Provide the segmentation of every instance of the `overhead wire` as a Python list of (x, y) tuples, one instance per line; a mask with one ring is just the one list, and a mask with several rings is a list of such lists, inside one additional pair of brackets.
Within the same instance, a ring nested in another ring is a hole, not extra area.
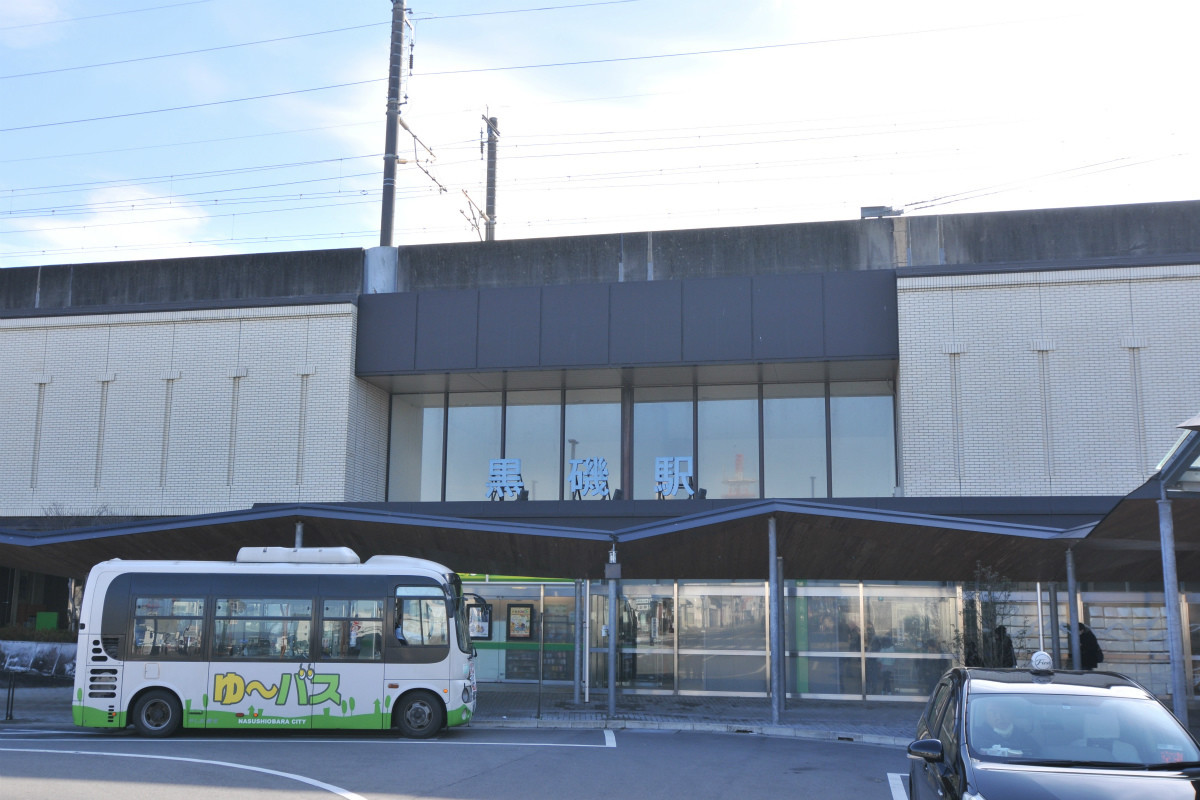
[(78, 17), (60, 18), (0, 27), (0, 31), (14, 30), (65, 23), (85, 21), (99, 18), (132, 14), (206, 3), (212, 0), (184, 0), (186, 1), (150, 7), (109, 12)]
[[(644, 143), (678, 141), (698, 137), (682, 134), (674, 136), (652, 136), (639, 138), (603, 139), (588, 141), (522, 141), (510, 137), (506, 139), (507, 159), (544, 159), (591, 156), (610, 156), (622, 157), (637, 153), (696, 150), (700, 149), (733, 148), (777, 144), (784, 145), (800, 141), (810, 141), (816, 138), (849, 139), (885, 134), (908, 133), (916, 133), (947, 129), (962, 126), (958, 125), (948, 125), (897, 131), (894, 127), (890, 130), (874, 132), (867, 130), (854, 133), (846, 133), (824, 137), (805, 136), (800, 138), (768, 139), (764, 141), (753, 137), (768, 137), (779, 132), (762, 130), (739, 133), (735, 131), (720, 133), (711, 132), (707, 134), (709, 142), (700, 142), (682, 143), (677, 146), (634, 148), (621, 147), (611, 150), (599, 150), (591, 152), (571, 152), (567, 153), (539, 152), (514, 153), (510, 151), (524, 147), (530, 150), (561, 148), (573, 147), (577, 148), (581, 145), (606, 146), (616, 146), (631, 143), (646, 142)], [(479, 72), (496, 72), (508, 70), (530, 69), (588, 64), (603, 64), (627, 61), (638, 61), (663, 58), (676, 58), (688, 56), (700, 56), (724, 53), (733, 53), (775, 49), (785, 47), (792, 47), (871, 39), (960, 30), (971, 28), (990, 27), (1000, 24), (1013, 24), (1011, 23), (988, 23), (984, 25), (959, 26), (944, 28), (933, 28), (921, 30), (829, 39), (734, 48), (727, 48), (716, 50), (698, 50), (680, 53), (671, 53), (631, 57), (553, 63), (549, 64), (535, 64), (477, 69), (472, 69), (427, 73), (417, 73), (418, 77), (427, 77), (440, 75), (463, 74)], [(248, 97), (236, 98), (196, 104), (97, 117), (0, 129), (0, 133), (13, 131), (107, 120), (205, 107), (233, 103), (239, 103), (306, 93), (345, 88), (383, 81), (385, 78), (379, 78), (331, 85)], [(273, 187), (370, 176), (374, 173), (359, 173), (352, 176), (344, 176), (319, 178), (275, 184), (262, 184), (255, 186), (246, 186), (170, 195), (169, 197), (180, 199), (173, 207), (179, 208), (187, 204), (197, 207), (207, 207), (210, 203), (228, 205), (235, 203), (272, 202), (284, 202), (295, 199), (295, 195), (277, 195), (257, 200), (249, 198), (238, 198), (228, 197), (223, 199), (187, 201), (182, 199), (204, 195), (226, 194), (231, 195), (240, 192)], [(53, 72), (104, 66), (163, 58), (173, 55), (187, 55), (267, 43), (332, 33), (355, 30), (383, 25), (388, 23), (373, 23), (368, 25), (355, 26), (273, 39), (189, 51), (173, 54), (164, 54), (120, 61), (106, 62), (102, 64), (63, 68), (45, 72)], [(946, 203), (958, 202), (985, 195), (979, 193), (992, 189), (991, 193), (1008, 190), (1001, 188), (1018, 182), (1014, 181), (1005, 184), (930, 198), (919, 202), (913, 209), (927, 208)], [(609, 2), (600, 2), (576, 4), (569, 6), (564, 6), (484, 12), (476, 14), (448, 15), (441, 17), (425, 17), (420, 20), (447, 19), (465, 16), (479, 16), (506, 13), (520, 13), (528, 11), (540, 11), (602, 5), (614, 5), (620, 3), (630, 2), (634, 0), (609, 0)], [(559, 176), (551, 178), (539, 178), (529, 179), (528, 185), (522, 186), (520, 180), (506, 182), (509, 191), (531, 191), (533, 186), (542, 186), (553, 185), (552, 182), (580, 182), (585, 179), (581, 176)], [(248, 167), (231, 170), (214, 170), (203, 173), (196, 173), (192, 176), (160, 176), (160, 181), (188, 180), (199, 179), (200, 175), (212, 178), (240, 174), (257, 169), (268, 169), (276, 167)], [(116, 211), (125, 210), (114, 206), (126, 201), (101, 201), (91, 204), (79, 204), (60, 207), (65, 214), (69, 208), (69, 213), (98, 213), (107, 208)], [(62, 187), (40, 187), (44, 188), (62, 188), (63, 193), (85, 191), (89, 185), (92, 190), (103, 188), (102, 184), (109, 184), (106, 188), (115, 188), (122, 185), (147, 185), (137, 179), (128, 179), (124, 182), (96, 182), (85, 184), (62, 185)], [(621, 177), (622, 172), (596, 173), (596, 177), (588, 179), (595, 181), (635, 180), (644, 179), (655, 173), (643, 170), (641, 177)], [(711, 174), (726, 169), (733, 170), (735, 166), (705, 165), (695, 167), (695, 173), (684, 168), (676, 168), (681, 171), (673, 172), (676, 177), (706, 172)], [(330, 204), (326, 206), (308, 206), (298, 209), (266, 209), (251, 211), (234, 212), (228, 215), (208, 215), (204, 217), (210, 219), (216, 216), (235, 216), (239, 213), (244, 215), (253, 214), (282, 213), (291, 210), (301, 210), (313, 208), (328, 207), (341, 204)], [(452, 153), (460, 147), (475, 146), (477, 142), (466, 140), (440, 146), (448, 149)], [(120, 152), (158, 147), (169, 147), (187, 143), (157, 145), (106, 151), (97, 151), (97, 153)], [(89, 155), (87, 154), (69, 154), (65, 156), (47, 156), (5, 160), (0, 163), (8, 163), (25, 160), (38, 160), (57, 157), (69, 157), (73, 155)], [(227, 141), (258, 136), (281, 135), (277, 133), (270, 133), (245, 136), (229, 137), (205, 141), (211, 142)], [(1103, 162), (1060, 172), (1066, 173), (1124, 160), (1114, 158), (1111, 162)], [(104, 225), (151, 224), (156, 220), (146, 220), (135, 222), (124, 222), (104, 223)], [(739, 136), (748, 137), (754, 140), (734, 142), (730, 141), (712, 141), (713, 138), (731, 139)], [(381, 157), (377, 154), (372, 156), (361, 156), (327, 159), (326, 162), (340, 161), (353, 158)], [(777, 176), (757, 179), (749, 178), (741, 182), (746, 182), (778, 180)], [(584, 132), (559, 135), (576, 137), (597, 135)], [(164, 206), (145, 206), (144, 211), (162, 211)], [(0, 76), (0, 78), (23, 77), (47, 73), (27, 73), (22, 75)], [(10, 198), (23, 196), (28, 197), (38, 196), (32, 193), (22, 195), (9, 192)], [(443, 162), (443, 166), (455, 166), (466, 162)], [(778, 168), (781, 162), (765, 162), (768, 167), (773, 166)], [(1115, 169), (1138, 165), (1132, 163), (1111, 167)], [(628, 182), (610, 188), (629, 188)], [(242, 241), (257, 241), (263, 237), (251, 237)], [(841, 160), (856, 160), (861, 163), (866, 158), (850, 159), (845, 157)], [(682, 183), (664, 184), (658, 186), (686, 185)], [(615, 132), (614, 135), (628, 135), (628, 133)], [(0, 254), (0, 257), (10, 258), (9, 254)], [(372, 201), (361, 201), (361, 203), (348, 203), (345, 205), (358, 204)], [(172, 5), (188, 5), (192, 3), (178, 3)], [(86, 225), (80, 227), (97, 227), (97, 225)], [(32, 213), (34, 209), (27, 209), (23, 211)], [(307, 130), (321, 130), (326, 128), (304, 129)], [(28, 190), (22, 189), (12, 191), (23, 192)], [(301, 166), (307, 162), (296, 162)], [(307, 163), (316, 164), (321, 162), (315, 161)], [(353, 123), (359, 125), (373, 123)], [(164, 200), (154, 200), (156, 204)], [(159, 8), (167, 8), (172, 6), (162, 6)], [(915, 155), (903, 157), (921, 157)], [(7, 216), (0, 213), (0, 218)], [(508, 223), (513, 224), (510, 218)], [(196, 0), (202, 2), (207, 0)], [(168, 221), (179, 221), (174, 219)]]

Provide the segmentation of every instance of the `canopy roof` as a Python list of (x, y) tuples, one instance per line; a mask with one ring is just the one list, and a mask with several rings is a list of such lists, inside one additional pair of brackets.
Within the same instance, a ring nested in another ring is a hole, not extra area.
[[(462, 572), (600, 579), (611, 547), (616, 546), (625, 578), (765, 579), (769, 568), (768, 519), (776, 519), (778, 550), (788, 579), (922, 580), (967, 580), (981, 563), (1015, 580), (1065, 580), (1065, 551), (1074, 546), (1079, 580), (1147, 581), (1161, 579), (1156, 504), (1151, 500), (1126, 498), (1101, 520), (1063, 527), (810, 501), (768, 500), (745, 503), (640, 501), (605, 502), (604, 515), (578, 517), (578, 503), (465, 503), (439, 507), (452, 515), (419, 514), (412, 505), (276, 505), (205, 515), (139, 521), (61, 530), (0, 530), (0, 564), (52, 574), (83, 578), (94, 563), (111, 558), (230, 560), (241, 546), (294, 546), (299, 522), (304, 546), (348, 546), (362, 557), (392, 553), (429, 558)], [(1200, 503), (1176, 504), (1180, 577), (1200, 574)]]
[(852, 501), (784, 500), (597, 501), (411, 504), (305, 504), (256, 506), (250, 509), (186, 517), (160, 518), (51, 530), (0, 529), (0, 563), (47, 574), (83, 578), (94, 563), (113, 558), (232, 560), (241, 546), (295, 546), (299, 522), (304, 546), (350, 546), (364, 559), (377, 554), (402, 554), (432, 559), (460, 572), (572, 578), (601, 578), (613, 546), (626, 579), (765, 579), (769, 571), (769, 519), (775, 519), (778, 551), (786, 579), (947, 581), (972, 580), (980, 564), (1016, 581), (1066, 580), (1066, 550), (1073, 549), (1078, 581), (1156, 582), (1162, 579), (1158, 500), (1171, 499), (1178, 575), (1182, 581), (1200, 580), (1200, 494), (1192, 477), (1200, 476), (1200, 433), (1190, 432), (1172, 449), (1155, 476), (1126, 497), (1022, 498), (881, 498)]

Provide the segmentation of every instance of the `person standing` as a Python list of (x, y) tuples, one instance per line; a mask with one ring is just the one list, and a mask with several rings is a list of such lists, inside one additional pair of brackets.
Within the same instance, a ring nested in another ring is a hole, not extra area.
[(1104, 657), (1095, 634), (1084, 624), (1080, 621), (1079, 626), (1081, 667), (1086, 670), (1093, 670), (1102, 662)]
[[(1086, 624), (1079, 622), (1080, 662), (1081, 668), (1085, 670), (1094, 670), (1105, 658), (1096, 636)], [(1070, 634), (1070, 626), (1063, 622), (1062, 627)]]
[(996, 641), (995, 648), (996, 656), (999, 662), (999, 666), (1009, 668), (1016, 666), (1016, 660), (1014, 648), (1012, 640), (1006, 630), (1005, 626), (1001, 625), (996, 627), (994, 633)]

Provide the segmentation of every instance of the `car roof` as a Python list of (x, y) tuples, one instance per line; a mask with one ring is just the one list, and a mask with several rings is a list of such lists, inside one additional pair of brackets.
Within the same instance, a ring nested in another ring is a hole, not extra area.
[(1005, 669), (961, 668), (961, 672), (968, 693), (982, 693), (1061, 694), (1128, 697), (1155, 700), (1154, 696), (1134, 680), (1118, 673), (1091, 671), (1060, 671), (1036, 672), (1026, 669)]

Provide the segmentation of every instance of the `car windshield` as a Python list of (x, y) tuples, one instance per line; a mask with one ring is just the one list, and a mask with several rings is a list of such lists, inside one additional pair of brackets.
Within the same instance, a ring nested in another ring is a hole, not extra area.
[(1136, 765), (1145, 767), (1165, 764), (1197, 762), (1200, 757), (1194, 742), (1170, 712), (1157, 701), (1125, 697), (989, 693), (970, 696), (966, 713), (967, 741), (971, 756), (984, 761), (1077, 763), (1098, 766)]

